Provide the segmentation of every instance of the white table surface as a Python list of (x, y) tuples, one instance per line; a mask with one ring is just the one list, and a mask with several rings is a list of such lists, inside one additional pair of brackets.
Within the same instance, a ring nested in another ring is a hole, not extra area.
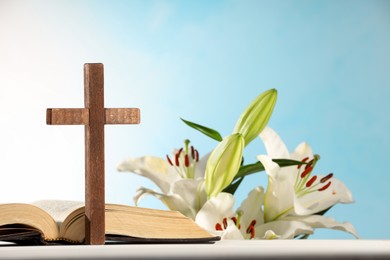
[(390, 240), (284, 240), (262, 241), (233, 241), (220, 241), (213, 244), (144, 244), (122, 245), (86, 246), (15, 246), (4, 244), (0, 244), (0, 259), (390, 259)]

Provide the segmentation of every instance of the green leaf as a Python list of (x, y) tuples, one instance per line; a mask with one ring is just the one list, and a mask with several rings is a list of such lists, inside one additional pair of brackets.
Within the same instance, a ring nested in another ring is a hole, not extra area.
[[(258, 172), (263, 171), (265, 170), (263, 164), (262, 166), (261, 162), (257, 162), (255, 163), (242, 166), (241, 166), (235, 178), (236, 179)], [(274, 159), (272, 160), (276, 163), (281, 167), (295, 166), (296, 165), (307, 164), (307, 163), (300, 161), (293, 160), (289, 159)]]
[(189, 126), (212, 138), (213, 139), (219, 141), (219, 142), (223, 140), (223, 139), (219, 132), (215, 130), (198, 124), (185, 120), (182, 117), (181, 120)]
[(245, 140), (245, 146), (247, 145), (260, 134), (267, 124), (271, 116), (276, 102), (277, 94), (277, 89), (271, 89), (257, 96), (252, 102), (245, 110), (241, 115), (237, 122), (233, 131), (233, 133), (240, 133), (244, 136)]
[(308, 164), (305, 162), (289, 159), (273, 159), (272, 161), (276, 163), (281, 167), (295, 166), (304, 164)]
[(209, 198), (210, 197), (215, 196), (225, 188), (231, 184), (237, 173), (239, 169), (241, 164), (244, 147), (244, 139), (242, 135), (238, 133), (226, 137), (222, 140), (212, 152), (207, 162), (205, 176), (205, 190)]
[(233, 195), (234, 195), (235, 192), (245, 177), (240, 177), (242, 178), (239, 178), (234, 181), (227, 187), (222, 191), (224, 192), (229, 193)]
[(238, 178), (244, 177), (251, 174), (258, 172), (263, 171), (265, 170), (263, 164), (262, 166), (261, 162), (257, 162), (255, 163), (241, 166), (235, 178), (237, 179)]

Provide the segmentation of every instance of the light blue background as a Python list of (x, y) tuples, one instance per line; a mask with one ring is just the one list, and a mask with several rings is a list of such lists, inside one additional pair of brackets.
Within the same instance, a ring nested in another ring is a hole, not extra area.
[[(291, 150), (302, 141), (307, 141), (321, 157), (315, 172), (326, 174), (332, 172), (350, 188), (357, 202), (349, 205), (338, 205), (326, 214), (338, 220), (351, 222), (364, 239), (390, 239), (389, 169), (390, 123), (388, 112), (390, 108), (390, 1), (35, 1), (0, 1), (0, 28), (1, 32), (0, 57), (2, 136), (2, 177), (5, 187), (15, 185), (16, 179), (39, 185), (43, 179), (53, 182), (72, 172), (83, 175), (83, 129), (68, 127), (48, 127), (44, 125), (44, 108), (49, 107), (79, 107), (83, 106), (82, 64), (86, 62), (101, 62), (105, 64), (105, 107), (141, 107), (143, 123), (139, 126), (106, 127), (106, 151), (107, 201), (132, 204), (132, 197), (138, 185), (154, 187), (149, 181), (135, 175), (118, 173), (115, 168), (121, 159), (149, 154), (163, 157), (175, 147), (180, 147), (184, 138), (189, 138), (202, 155), (211, 150), (216, 143), (184, 125), (180, 117), (217, 129), (224, 135), (230, 134), (237, 118), (254, 97), (267, 89), (274, 88), (278, 89), (278, 101), (269, 125), (279, 133)], [(34, 198), (38, 196), (69, 198), (63, 184), (42, 194), (27, 187), (14, 196), (10, 187), (0, 194), (2, 200)], [(247, 178), (238, 192), (239, 203), (255, 185), (267, 185), (264, 172)], [(245, 152), (247, 162), (255, 162), (255, 156), (264, 152), (261, 141), (256, 139)], [(312, 238), (353, 238), (341, 232), (319, 230)], [(72, 183), (76, 195), (71, 198), (83, 199), (83, 185), (81, 181)], [(151, 197), (142, 201), (141, 206), (163, 208), (162, 204)], [(18, 118), (23, 116), (31, 123), (30, 131)], [(46, 167), (40, 158), (51, 157), (52, 165)], [(10, 171), (19, 173), (11, 177)], [(17, 107), (10, 113), (9, 107)]]

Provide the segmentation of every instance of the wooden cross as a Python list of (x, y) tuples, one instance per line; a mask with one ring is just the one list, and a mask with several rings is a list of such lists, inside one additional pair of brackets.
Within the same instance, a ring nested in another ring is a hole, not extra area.
[(46, 119), (48, 125), (85, 125), (85, 238), (85, 244), (101, 245), (105, 243), (105, 204), (104, 173), (105, 168), (104, 159), (104, 124), (139, 124), (140, 120), (140, 112), (138, 108), (104, 108), (104, 73), (103, 64), (99, 63), (93, 64), (84, 64), (84, 72), (85, 108), (47, 108)]

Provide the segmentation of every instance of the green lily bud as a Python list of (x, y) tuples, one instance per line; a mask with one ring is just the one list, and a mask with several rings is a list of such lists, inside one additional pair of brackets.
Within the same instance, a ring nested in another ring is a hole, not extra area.
[(271, 89), (261, 94), (254, 100), (252, 102), (241, 115), (237, 122), (233, 131), (233, 133), (240, 133), (244, 136), (245, 140), (245, 146), (247, 145), (260, 134), (267, 124), (270, 118), (274, 108), (276, 102), (277, 94), (277, 89)]
[(236, 133), (224, 138), (212, 152), (207, 162), (206, 168), (205, 179), (205, 190), (209, 198), (210, 197), (215, 196), (225, 188), (232, 182), (240, 167), (245, 143), (243, 135), (239, 133)]

